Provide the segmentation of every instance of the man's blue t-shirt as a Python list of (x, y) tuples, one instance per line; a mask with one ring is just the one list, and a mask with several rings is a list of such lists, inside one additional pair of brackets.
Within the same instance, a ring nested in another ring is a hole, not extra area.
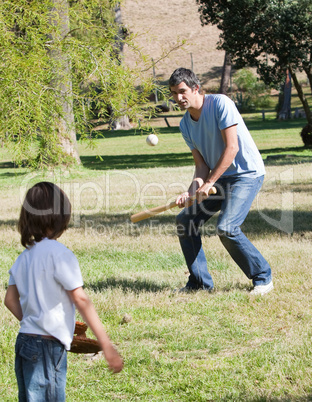
[(237, 131), (239, 150), (232, 163), (222, 177), (239, 175), (243, 175), (249, 177), (257, 177), (265, 174), (264, 164), (261, 156), (244, 122), (233, 101), (225, 95), (215, 95), (205, 95), (204, 102), (200, 117), (198, 121), (194, 121), (187, 111), (180, 123), (180, 128), (183, 138), (190, 149), (197, 149), (204, 159), (209, 168), (213, 169), (218, 161), (225, 147), (220, 130), (236, 125)]

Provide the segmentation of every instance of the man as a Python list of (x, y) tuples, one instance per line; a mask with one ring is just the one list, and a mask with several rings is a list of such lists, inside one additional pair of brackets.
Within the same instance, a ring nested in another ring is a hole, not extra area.
[[(176, 203), (180, 208), (184, 208), (177, 217), (178, 234), (181, 246), (190, 274), (186, 286), (179, 290), (184, 292), (202, 289), (212, 291), (214, 286), (212, 278), (208, 271), (206, 258), (202, 246), (199, 227), (220, 210), (217, 225), (217, 233), (222, 243), (233, 259), (252, 282), (254, 287), (251, 293), (257, 295), (264, 295), (273, 289), (270, 265), (242, 232), (240, 228), (246, 217), (253, 201), (262, 185), (265, 172), (263, 161), (259, 152), (245, 124), (234, 103), (226, 95), (203, 95), (200, 91), (200, 84), (198, 79), (192, 71), (184, 68), (179, 68), (174, 71), (169, 80), (169, 88), (174, 99), (182, 110), (187, 110), (180, 124), (180, 130), (185, 141), (192, 153), (195, 163), (195, 172), (193, 180), (187, 192), (177, 197)], [(209, 191), (213, 185), (219, 190), (216, 195), (209, 196)], [(196, 196), (196, 202), (191, 201), (192, 196)]]

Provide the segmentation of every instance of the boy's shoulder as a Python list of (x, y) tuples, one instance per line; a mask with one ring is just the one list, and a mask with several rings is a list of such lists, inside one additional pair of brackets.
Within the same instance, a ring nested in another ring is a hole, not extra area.
[(34, 246), (29, 248), (30, 251), (33, 248), (49, 249), (58, 248), (63, 249), (67, 249), (67, 247), (63, 244), (56, 240), (47, 238), (45, 238), (38, 242), (35, 242)]
[(56, 240), (46, 238), (38, 242), (36, 242), (33, 246), (28, 249), (24, 250), (27, 252), (28, 250), (31, 254), (40, 255), (45, 255), (47, 256), (53, 254), (53, 255), (58, 254), (73, 254), (73, 252), (64, 245)]

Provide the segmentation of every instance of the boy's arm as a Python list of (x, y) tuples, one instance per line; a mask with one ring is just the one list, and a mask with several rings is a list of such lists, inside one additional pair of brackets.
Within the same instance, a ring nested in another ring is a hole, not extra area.
[(18, 320), (21, 321), (23, 316), (22, 311), (21, 305), (19, 300), (20, 298), (16, 285), (9, 285), (5, 295), (4, 304)]
[(91, 301), (81, 286), (77, 288), (68, 292), (69, 295), (83, 319), (90, 328), (96, 337), (100, 345), (106, 359), (111, 370), (116, 373), (121, 371), (123, 367), (123, 361), (109, 338), (105, 330)]

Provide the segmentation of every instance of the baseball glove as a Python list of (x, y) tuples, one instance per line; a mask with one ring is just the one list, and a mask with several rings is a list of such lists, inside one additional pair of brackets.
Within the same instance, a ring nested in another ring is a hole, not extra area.
[(88, 327), (86, 324), (81, 322), (77, 321), (75, 327), (74, 335), (73, 340), (71, 344), (71, 348), (69, 351), (73, 353), (78, 353), (85, 354), (94, 353), (94, 354), (98, 353), (101, 349), (97, 340), (92, 339), (86, 337), (86, 331)]

